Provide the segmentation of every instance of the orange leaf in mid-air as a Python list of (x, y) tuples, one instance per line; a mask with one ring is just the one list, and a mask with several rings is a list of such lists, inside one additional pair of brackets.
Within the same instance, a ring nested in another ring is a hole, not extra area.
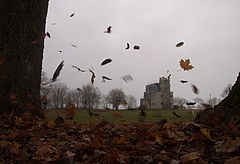
[(186, 59), (185, 62), (182, 58), (181, 61), (178, 63), (180, 63), (180, 67), (184, 69), (185, 70), (192, 70), (190, 69), (195, 68), (191, 65), (190, 64), (190, 59)]

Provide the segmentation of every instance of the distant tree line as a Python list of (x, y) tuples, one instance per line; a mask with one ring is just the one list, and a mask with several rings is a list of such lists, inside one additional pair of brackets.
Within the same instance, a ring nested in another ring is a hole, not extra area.
[(116, 88), (110, 90), (107, 95), (102, 94), (100, 89), (91, 84), (86, 84), (84, 85), (80, 88), (72, 89), (68, 88), (66, 84), (57, 82), (52, 83), (48, 83), (49, 79), (47, 78), (46, 73), (42, 73), (41, 92), (42, 104), (42, 108), (45, 109), (59, 109), (66, 108), (70, 104), (74, 104), (76, 108), (87, 109), (114, 109), (118, 110), (121, 107), (125, 109), (129, 109), (136, 108), (137, 106), (137, 101), (135, 97), (131, 95), (126, 95), (123, 91), (123, 90)]
[(185, 108), (190, 109), (201, 109), (206, 107), (206, 105), (208, 105), (212, 107), (213, 107), (219, 103), (222, 99), (223, 98), (211, 97), (211, 96), (205, 100), (201, 98), (198, 97), (193, 99), (194, 100), (192, 101), (197, 103), (194, 105), (186, 105), (188, 101), (187, 99), (179, 97), (174, 97), (173, 100), (173, 104), (175, 109), (181, 109)]

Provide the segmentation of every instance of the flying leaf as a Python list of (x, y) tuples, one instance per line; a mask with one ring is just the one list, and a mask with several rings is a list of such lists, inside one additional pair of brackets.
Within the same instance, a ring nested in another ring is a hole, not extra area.
[(62, 61), (58, 66), (53, 75), (52, 82), (55, 82), (60, 73), (61, 69), (62, 70), (64, 63), (63, 65), (64, 61)]
[(179, 81), (182, 83), (187, 83), (189, 81), (183, 80)]
[(92, 85), (94, 82), (95, 77), (96, 77), (94, 72), (90, 69), (88, 70), (92, 73), (91, 80)]
[(105, 82), (105, 80), (113, 80), (105, 76), (102, 76), (103, 82)]
[(195, 68), (191, 65), (190, 64), (190, 59), (186, 59), (185, 62), (182, 58), (181, 61), (178, 63), (180, 63), (180, 67), (185, 70), (192, 70), (190, 69)]
[(12, 100), (15, 100), (17, 96), (15, 95), (17, 94), (13, 93), (8, 97)]
[(81, 72), (85, 72), (85, 70), (83, 70), (76, 66), (72, 65), (72, 67), (77, 69), (77, 70)]
[(171, 75), (170, 73), (167, 78), (170, 79)]
[(195, 105), (197, 103), (195, 102), (187, 102), (186, 105)]
[(228, 95), (231, 90), (232, 86), (233, 85), (229, 84), (227, 86), (223, 91), (221, 95), (222, 98), (226, 97)]
[(129, 49), (130, 48), (130, 44), (128, 43), (127, 42), (127, 47), (124, 49)]
[(74, 13), (73, 13), (69, 16), (72, 17), (76, 14)]
[(176, 47), (180, 47), (184, 45), (184, 42), (180, 42), (175, 45)]
[(77, 46), (73, 44), (70, 44), (72, 47), (77, 48)]
[(198, 95), (199, 93), (199, 89), (193, 84), (191, 84), (192, 90), (194, 93)]
[(102, 66), (111, 62), (112, 62), (112, 59), (108, 58), (109, 59), (105, 59), (101, 64), (101, 66)]
[(140, 46), (136, 46), (136, 44), (133, 48), (133, 49), (138, 50), (140, 49)]
[(106, 31), (103, 32), (105, 33), (109, 33), (109, 34), (113, 31), (111, 29), (113, 28), (110, 26), (108, 26)]
[(181, 117), (181, 116), (177, 114), (177, 113), (173, 111), (173, 113), (172, 111), (173, 115), (179, 118)]
[(128, 74), (129, 75), (122, 76), (121, 78), (127, 83), (133, 80), (132, 76)]
[(51, 38), (51, 36), (49, 32), (47, 32), (46, 35), (47, 37)]

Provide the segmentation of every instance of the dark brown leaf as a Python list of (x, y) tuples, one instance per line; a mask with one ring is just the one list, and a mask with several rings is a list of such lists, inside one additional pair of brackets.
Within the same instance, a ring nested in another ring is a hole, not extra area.
[(199, 93), (199, 89), (193, 84), (191, 84), (192, 90), (194, 93), (198, 95)]
[(109, 59), (105, 59), (101, 64), (101, 66), (102, 66), (111, 62), (112, 62), (112, 59), (108, 58)]
[(53, 75), (52, 82), (55, 82), (60, 73), (61, 69), (62, 70), (64, 63), (63, 65), (64, 61), (62, 61), (59, 65), (55, 71)]
[(184, 42), (180, 42), (176, 44), (176, 47), (180, 47), (184, 45)]
[(128, 43), (127, 42), (127, 47), (124, 49), (129, 49), (130, 48), (130, 44)]
[(113, 31), (111, 29), (113, 28), (110, 26), (108, 26), (106, 31), (103, 32), (105, 33), (109, 33), (109, 34)]
[(182, 83), (187, 83), (189, 81), (183, 80), (179, 81)]
[(133, 49), (138, 50), (140, 50), (140, 46), (136, 46), (136, 44), (133, 48)]
[(187, 102), (186, 105), (195, 105), (197, 103), (195, 102)]
[(73, 13), (69, 16), (72, 17), (76, 14), (74, 13)]
[(92, 85), (94, 82), (95, 77), (96, 77), (94, 72), (90, 69), (88, 70), (92, 73), (91, 80)]
[(51, 38), (51, 36), (49, 32), (47, 32), (46, 35), (47, 37)]
[(102, 76), (103, 81), (105, 82), (105, 80), (112, 80), (112, 79), (105, 76)]
[(181, 117), (181, 116), (177, 114), (177, 113), (173, 111), (173, 113), (172, 111), (173, 115), (179, 118)]
[(72, 65), (72, 67), (77, 69), (77, 70), (81, 72), (85, 72), (85, 70), (83, 70), (76, 66)]

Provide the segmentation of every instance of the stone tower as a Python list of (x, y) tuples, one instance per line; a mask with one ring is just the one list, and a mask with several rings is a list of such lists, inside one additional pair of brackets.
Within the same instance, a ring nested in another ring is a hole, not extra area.
[(150, 84), (146, 86), (146, 90), (144, 93), (144, 98), (140, 100), (140, 104), (141, 106), (145, 106), (148, 109), (172, 109), (173, 107), (173, 92), (170, 91), (170, 79), (168, 78), (163, 77), (159, 78), (159, 83), (156, 83)]

